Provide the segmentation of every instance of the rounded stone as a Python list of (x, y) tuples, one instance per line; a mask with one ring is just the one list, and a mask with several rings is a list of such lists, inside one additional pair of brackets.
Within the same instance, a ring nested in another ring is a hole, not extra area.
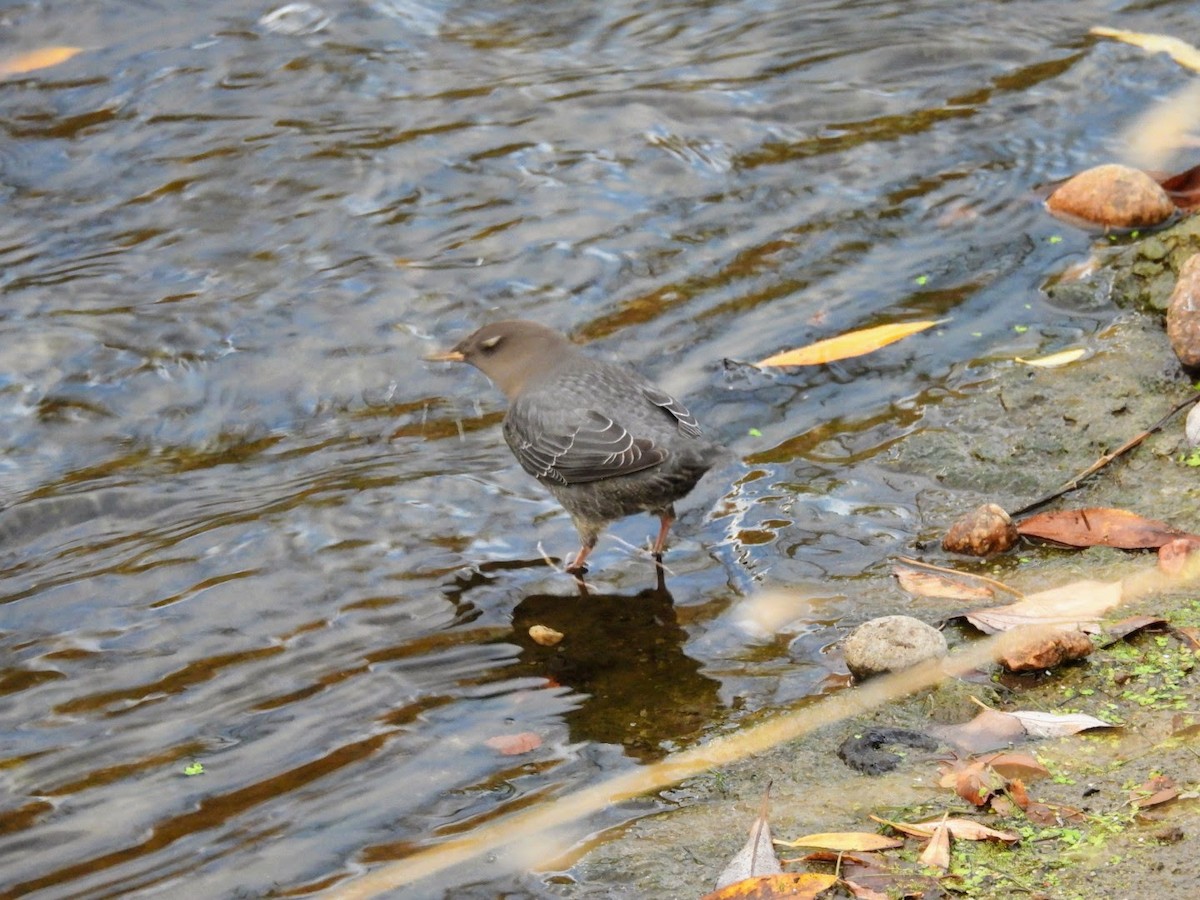
[(1046, 199), (1046, 207), (1051, 213), (1075, 223), (1088, 223), (1108, 228), (1138, 228), (1160, 224), (1176, 213), (1176, 207), (1162, 187), (1142, 170), (1114, 164), (1104, 164), (1084, 171), (1064, 182)]
[(1180, 268), (1178, 279), (1169, 302), (1166, 315), (1167, 334), (1173, 349), (1183, 366), (1192, 369), (1200, 367), (1200, 254), (1194, 254), (1186, 260)]
[(842, 649), (847, 666), (856, 679), (862, 680), (875, 675), (902, 670), (926, 661), (945, 657), (948, 652), (946, 639), (939, 630), (915, 618), (901, 615), (892, 615), (869, 620), (853, 630), (843, 642)]
[(943, 549), (950, 552), (986, 557), (1009, 550), (1018, 543), (1019, 535), (1017, 527), (1004, 509), (996, 504), (985, 504), (959, 517), (950, 527), (942, 542)]

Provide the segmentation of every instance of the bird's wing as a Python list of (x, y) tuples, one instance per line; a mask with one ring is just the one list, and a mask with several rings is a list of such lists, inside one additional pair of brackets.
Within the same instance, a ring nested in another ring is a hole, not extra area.
[(684, 405), (670, 395), (656, 388), (647, 385), (642, 387), (642, 394), (655, 405), (662, 408), (676, 420), (678, 428), (684, 433), (694, 437), (701, 436), (701, 430), (697, 420)]
[(528, 473), (539, 479), (565, 485), (592, 482), (616, 476), (634, 473), (657, 465), (667, 457), (667, 451), (645, 438), (636, 438), (613, 420), (593, 410), (582, 411), (571, 425), (552, 427), (529, 416), (513, 415), (513, 409), (505, 419), (504, 430), (506, 439), (521, 465)]

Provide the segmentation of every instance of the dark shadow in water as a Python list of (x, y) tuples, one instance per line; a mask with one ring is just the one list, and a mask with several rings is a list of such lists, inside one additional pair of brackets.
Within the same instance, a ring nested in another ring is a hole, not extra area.
[[(644, 761), (656, 760), (672, 750), (677, 743), (692, 740), (709, 723), (719, 718), (718, 682), (700, 673), (701, 664), (684, 653), (687, 634), (678, 624), (673, 601), (659, 570), (658, 585), (633, 594), (593, 593), (577, 582), (577, 594), (539, 594), (527, 596), (513, 609), (513, 640), (520, 645), (519, 666), (528, 673), (549, 678), (588, 697), (580, 707), (565, 716), (573, 740), (620, 744), (630, 755)], [(559, 644), (549, 647), (538, 645), (528, 634), (532, 625), (545, 625), (565, 635)]]

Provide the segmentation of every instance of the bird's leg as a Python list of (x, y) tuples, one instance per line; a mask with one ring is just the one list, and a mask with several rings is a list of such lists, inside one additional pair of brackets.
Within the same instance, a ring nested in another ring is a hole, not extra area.
[(655, 558), (660, 561), (663, 553), (666, 547), (667, 538), (669, 530), (675, 519), (675, 513), (672, 505), (659, 513), (660, 523), (660, 530), (652, 551)]
[(571, 564), (567, 566), (566, 571), (571, 574), (578, 576), (586, 573), (587, 569), (585, 563), (588, 556), (595, 546), (598, 540), (598, 533), (593, 533), (580, 529), (582, 544), (580, 550)]

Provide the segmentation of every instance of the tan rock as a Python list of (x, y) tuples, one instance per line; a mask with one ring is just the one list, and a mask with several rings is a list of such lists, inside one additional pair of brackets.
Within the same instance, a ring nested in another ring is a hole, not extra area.
[(1047, 209), (1053, 214), (1077, 224), (1083, 222), (1110, 228), (1137, 228), (1160, 224), (1176, 213), (1176, 207), (1161, 186), (1145, 173), (1139, 170), (1115, 164), (1104, 164), (1080, 173), (1059, 186), (1046, 201)]
[(983, 557), (1006, 551), (1015, 545), (1019, 538), (1018, 529), (1005, 510), (995, 504), (985, 504), (963, 515), (953, 523), (943, 539), (942, 546), (945, 551)]
[(1166, 315), (1167, 333), (1172, 347), (1183, 365), (1189, 368), (1200, 368), (1200, 254), (1194, 254), (1186, 260), (1180, 269), (1178, 279), (1170, 299)]

